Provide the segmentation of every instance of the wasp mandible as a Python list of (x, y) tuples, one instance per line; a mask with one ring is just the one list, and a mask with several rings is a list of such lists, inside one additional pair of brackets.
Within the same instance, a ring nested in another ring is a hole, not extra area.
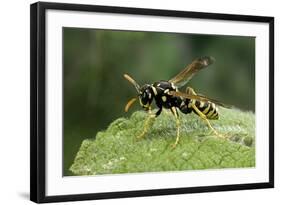
[[(216, 120), (219, 118), (218, 109), (217, 105), (229, 108), (230, 107), (218, 101), (196, 93), (191, 87), (187, 87), (185, 92), (180, 92), (179, 88), (183, 87), (197, 72), (210, 65), (215, 61), (213, 57), (205, 56), (207, 57), (202, 57), (195, 60), (189, 65), (174, 77), (168, 81), (163, 80), (156, 82), (152, 84), (145, 84), (141, 86), (131, 77), (127, 74), (124, 74), (125, 79), (129, 81), (132, 85), (133, 84), (137, 92), (137, 97), (132, 98), (125, 107), (125, 112), (127, 112), (131, 106), (138, 98), (140, 104), (145, 111), (148, 111), (149, 115), (144, 124), (144, 128), (142, 133), (137, 137), (140, 138), (144, 137), (148, 130), (151, 119), (155, 118), (161, 114), (163, 108), (171, 110), (176, 119), (177, 130), (176, 141), (172, 146), (175, 147), (179, 143), (180, 133), (180, 123), (178, 111), (179, 109), (182, 113), (186, 114), (194, 112), (196, 114), (203, 120), (207, 123), (208, 127), (213, 131), (215, 135), (220, 137), (224, 137), (215, 130), (210, 123), (209, 120)], [(158, 109), (156, 113), (152, 113), (152, 109), (151, 106), (154, 99)]]

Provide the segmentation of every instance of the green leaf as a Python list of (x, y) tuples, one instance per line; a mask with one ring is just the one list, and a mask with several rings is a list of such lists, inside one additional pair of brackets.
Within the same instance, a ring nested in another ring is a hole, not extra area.
[(164, 112), (155, 120), (148, 133), (141, 139), (135, 138), (143, 131), (144, 122), (147, 117), (147, 113), (140, 111), (134, 112), (129, 119), (124, 118), (120, 118), (111, 123), (107, 130), (98, 133), (95, 139), (90, 139), (84, 140), (70, 169), (74, 175), (88, 175), (105, 174), (124, 173), (184, 170), (215, 169), (222, 168), (234, 168), (251, 167), (255, 166), (255, 117), (253, 113), (249, 112), (245, 112), (235, 109), (228, 109), (220, 108), (220, 120), (210, 121), (213, 126), (219, 133), (227, 136), (227, 139), (223, 139), (216, 136), (210, 130), (204, 121), (194, 114), (185, 115), (180, 113), (180, 142), (174, 149), (170, 146), (175, 142), (176, 136), (176, 125), (174, 117), (170, 112)]

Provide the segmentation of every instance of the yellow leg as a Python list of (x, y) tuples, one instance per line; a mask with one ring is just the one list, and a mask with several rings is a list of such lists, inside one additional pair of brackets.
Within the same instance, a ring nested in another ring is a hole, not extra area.
[(186, 88), (186, 93), (189, 94), (196, 95), (196, 93), (193, 88), (189, 87)]
[(148, 111), (149, 113), (149, 115), (145, 121), (143, 131), (140, 135), (137, 136), (138, 139), (140, 139), (144, 137), (151, 125), (150, 120), (151, 122), (151, 120), (156, 118), (156, 116), (157, 115), (153, 114), (152, 115), (151, 108), (150, 106)]
[[(215, 134), (217, 136), (221, 138), (225, 138), (226, 137), (222, 135), (217, 132), (212, 126), (207, 118), (205, 114), (204, 114), (193, 104), (191, 105), (198, 115), (206, 122), (208, 126)], [(189, 87), (186, 88), (186, 93), (189, 94), (196, 95), (196, 93), (193, 88)]]
[(209, 128), (213, 131), (215, 135), (221, 138), (225, 138), (226, 137), (222, 135), (217, 132), (211, 125), (205, 114), (204, 114), (193, 104), (192, 103), (192, 107), (197, 113), (207, 124)]
[(172, 146), (174, 149), (179, 142), (180, 135), (179, 134), (180, 124), (179, 117), (177, 111), (175, 107), (172, 107), (171, 110), (176, 119), (177, 130), (177, 134), (175, 143), (173, 144), (172, 145)]

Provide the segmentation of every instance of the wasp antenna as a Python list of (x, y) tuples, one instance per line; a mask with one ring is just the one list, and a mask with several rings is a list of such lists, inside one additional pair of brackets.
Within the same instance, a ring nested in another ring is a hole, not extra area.
[(128, 102), (125, 107), (125, 112), (128, 112), (129, 109), (132, 105), (137, 99), (136, 97), (134, 98), (133, 98), (130, 100)]
[(140, 87), (136, 81), (131, 77), (127, 74), (125, 74), (123, 75), (125, 79), (129, 81), (130, 83), (134, 85), (138, 93), (139, 93), (140, 89)]

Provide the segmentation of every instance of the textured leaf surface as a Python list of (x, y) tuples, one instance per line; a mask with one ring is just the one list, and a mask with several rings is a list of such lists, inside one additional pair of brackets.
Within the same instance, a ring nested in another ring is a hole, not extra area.
[(169, 112), (164, 112), (155, 120), (153, 125), (150, 130), (143, 139), (137, 139), (136, 136), (141, 133), (147, 114), (142, 111), (135, 112), (129, 119), (121, 118), (117, 119), (109, 126), (107, 130), (98, 133), (95, 139), (84, 140), (77, 155), (73, 164), (69, 169), (76, 175), (89, 175), (102, 174), (123, 173), (165, 171), (229, 168), (251, 167), (255, 166), (255, 117), (253, 113), (249, 112), (244, 112), (234, 109), (226, 109), (220, 108), (220, 120), (210, 121), (214, 128), (222, 134), (226, 134), (229, 139), (222, 139), (215, 136), (208, 128), (204, 121), (194, 114), (185, 115), (180, 113), (181, 126), (180, 129), (180, 142), (174, 150), (171, 146), (175, 141), (176, 131), (176, 126), (174, 117)]

